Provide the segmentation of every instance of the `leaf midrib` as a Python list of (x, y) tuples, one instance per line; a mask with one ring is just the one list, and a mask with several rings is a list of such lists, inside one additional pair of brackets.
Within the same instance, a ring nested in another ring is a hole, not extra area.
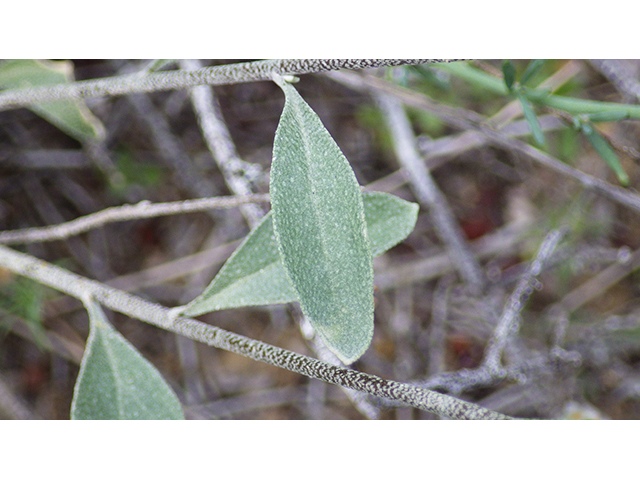
[[(317, 195), (311, 192), (311, 197), (313, 205), (314, 219), (320, 233), (320, 242), (322, 250), (323, 259), (330, 260), (331, 256), (327, 247), (327, 240), (325, 230), (319, 227), (325, 223), (319, 221), (320, 215), (317, 213), (321, 211)], [(298, 123), (301, 128), (303, 144), (307, 159), (311, 158), (312, 150), (307, 128), (304, 128), (305, 124), (304, 120), (303, 109), (298, 104), (293, 104), (295, 117)], [(327, 271), (326, 266), (323, 273), (330, 279), (329, 286), (331, 298), (335, 300), (336, 296), (337, 285), (334, 280), (332, 271)], [(312, 162), (307, 162), (308, 168), (305, 173), (310, 181), (312, 188), (317, 187), (312, 174)], [(326, 265), (333, 262), (325, 261), (321, 264)], [(294, 96), (298, 93), (294, 91)]]

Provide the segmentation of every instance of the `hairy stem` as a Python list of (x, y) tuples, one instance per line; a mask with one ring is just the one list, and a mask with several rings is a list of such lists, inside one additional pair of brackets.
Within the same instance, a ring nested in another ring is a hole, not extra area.
[(449, 396), (410, 385), (383, 379), (379, 377), (325, 363), (318, 360), (217, 328), (190, 318), (178, 317), (169, 309), (80, 276), (61, 268), (0, 245), (0, 266), (80, 299), (89, 295), (108, 308), (153, 325), (185, 336), (200, 342), (317, 379), (377, 396), (394, 400), (440, 415), (455, 419), (509, 419), (510, 417)]
[(264, 80), (271, 80), (271, 73), (275, 72), (282, 75), (292, 75), (337, 70), (342, 68), (355, 69), (411, 64), (442, 62), (445, 60), (365, 60), (351, 59), (347, 60), (337, 59), (305, 59), (301, 60), (268, 60), (202, 68), (194, 71), (180, 70), (148, 74), (146, 69), (142, 74), (136, 73), (102, 79), (82, 81), (48, 87), (29, 88), (9, 90), (0, 93), (0, 110), (12, 109), (40, 102), (61, 99), (72, 99), (157, 91), (184, 88), (200, 85), (222, 85)]

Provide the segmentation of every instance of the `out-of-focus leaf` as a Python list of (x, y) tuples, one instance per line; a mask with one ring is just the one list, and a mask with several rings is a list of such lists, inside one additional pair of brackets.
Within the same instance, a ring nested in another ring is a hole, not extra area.
[(524, 117), (529, 125), (534, 139), (539, 146), (544, 146), (545, 142), (544, 134), (541, 127), (538, 119), (535, 113), (531, 104), (527, 98), (519, 92), (516, 92), (516, 95), (520, 102), (522, 106), (523, 112)]
[(582, 123), (581, 128), (583, 133), (597, 152), (605, 161), (609, 167), (613, 170), (621, 184), (625, 186), (629, 185), (629, 178), (624, 170), (616, 153), (606, 140), (588, 123)]
[(178, 61), (174, 59), (156, 59), (150, 61), (143, 69), (140, 73), (151, 73), (159, 71), (172, 65)]
[[(105, 132), (103, 125), (90, 111), (82, 100), (57, 100), (48, 102), (43, 102), (31, 105), (28, 108), (72, 137), (82, 142), (99, 140), (104, 138)], [(0, 62), (0, 89), (8, 89), (55, 85), (73, 82), (73, 63), (69, 61), (25, 60), (8, 60)]]
[(286, 271), (304, 312), (329, 349), (348, 365), (359, 358), (370, 345), (373, 333), (373, 273), (371, 249), (368, 236), (360, 187), (349, 163), (318, 117), (292, 86), (277, 76), (276, 81), (285, 94), (285, 104), (275, 136), (270, 184), (270, 189), (275, 237)]
[(512, 60), (505, 60), (501, 63), (504, 79), (505, 84), (508, 90), (511, 91), (513, 90), (513, 86), (515, 82), (516, 76), (516, 69), (515, 65)]
[(590, 122), (611, 122), (618, 121), (629, 118), (629, 113), (624, 111), (610, 111), (608, 112), (603, 112), (585, 115)]
[(71, 411), (71, 419), (185, 419), (179, 400), (157, 370), (123, 337), (110, 325), (99, 305), (94, 300), (86, 300), (85, 305), (89, 313), (90, 323), (90, 332), (75, 388)]
[(451, 84), (448, 77), (444, 71), (433, 69), (425, 65), (412, 65), (407, 67), (428, 83), (440, 89), (447, 91), (451, 89)]
[(545, 64), (546, 60), (542, 59), (535, 59), (530, 61), (522, 75), (520, 79), (520, 84), (525, 85), (536, 75)]
[[(202, 294), (180, 310), (182, 314), (194, 316), (217, 310), (247, 306), (268, 305), (293, 302), (299, 299), (290, 284), (275, 241), (272, 223), (271, 212), (252, 231), (224, 265), (211, 283)], [(368, 232), (373, 256), (380, 255), (406, 238), (413, 229), (417, 219), (418, 205), (388, 194), (379, 192), (363, 193), (363, 201)]]

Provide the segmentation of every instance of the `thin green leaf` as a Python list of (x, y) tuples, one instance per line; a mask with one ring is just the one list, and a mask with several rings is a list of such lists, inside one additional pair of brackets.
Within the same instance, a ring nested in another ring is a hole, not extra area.
[(527, 98), (519, 92), (515, 92), (517, 97), (521, 103), (524, 117), (529, 125), (535, 141), (540, 146), (544, 146), (545, 142), (544, 134), (538, 119), (535, 113), (531, 104)]
[(590, 122), (609, 122), (618, 121), (630, 118), (629, 113), (621, 110), (622, 111), (613, 111), (603, 112), (585, 115)]
[(347, 160), (318, 117), (292, 86), (280, 77), (273, 77), (285, 93), (285, 104), (275, 136), (271, 173), (270, 188), (275, 236), (289, 279), (298, 296), (302, 310), (330, 349), (345, 363), (351, 363), (361, 356), (369, 346), (373, 335), (373, 274), (371, 248), (368, 239), (362, 198), (356, 177)]
[[(92, 114), (83, 101), (79, 100), (59, 100), (35, 104), (29, 107), (34, 112), (72, 137), (82, 142), (99, 140), (104, 138), (105, 130), (100, 121)], [(0, 63), (0, 89), (20, 88), (68, 83), (73, 81), (73, 63), (69, 61), (20, 60), (8, 60)]]
[(109, 324), (100, 306), (94, 300), (85, 300), (85, 306), (89, 312), (90, 324), (90, 332), (75, 388), (71, 411), (71, 419), (185, 419), (181, 406), (176, 396), (157, 370), (123, 337)]
[[(614, 103), (566, 97), (559, 95), (550, 94), (550, 90), (541, 88), (523, 90), (523, 92), (532, 103), (543, 105), (573, 114), (590, 114), (613, 111), (617, 112), (623, 110), (633, 119), (640, 119), (640, 105)], [(440, 63), (432, 67), (443, 70), (459, 78), (499, 95), (504, 95), (509, 93), (503, 80), (486, 73), (463, 62), (451, 62), (449, 63)]]
[(520, 79), (520, 84), (525, 85), (536, 75), (545, 64), (546, 60), (542, 59), (535, 59), (530, 61), (522, 75)]
[(605, 139), (588, 123), (582, 123), (582, 131), (594, 148), (616, 175), (620, 183), (626, 187), (629, 183), (629, 178), (624, 170), (616, 153)]
[[(275, 239), (270, 212), (252, 231), (225, 264), (205, 291), (181, 310), (184, 315), (194, 316), (217, 310), (247, 306), (280, 304), (297, 301), (298, 297), (289, 282)], [(405, 201), (395, 196), (379, 192), (363, 193), (363, 201), (368, 233), (373, 256), (379, 255), (404, 240), (414, 228), (419, 208), (417, 204)]]
[(156, 72), (161, 70), (164, 68), (172, 66), (178, 61), (174, 59), (156, 59), (150, 61), (142, 70), (141, 72), (146, 74)]
[(419, 76), (429, 84), (439, 89), (447, 91), (451, 89), (451, 84), (446, 74), (441, 71), (435, 70), (425, 65), (412, 65), (408, 67), (411, 72), (413, 72)]
[(511, 91), (513, 90), (513, 86), (515, 82), (516, 76), (516, 69), (515, 65), (512, 60), (504, 60), (501, 65), (505, 84), (508, 90)]

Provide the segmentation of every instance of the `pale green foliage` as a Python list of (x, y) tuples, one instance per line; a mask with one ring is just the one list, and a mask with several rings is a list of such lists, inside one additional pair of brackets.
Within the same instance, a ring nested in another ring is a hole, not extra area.
[(157, 370), (123, 337), (109, 324), (98, 304), (91, 300), (86, 300), (85, 304), (89, 313), (91, 329), (75, 387), (70, 419), (185, 419), (178, 399)]
[[(90, 112), (82, 100), (57, 100), (34, 104), (29, 107), (34, 112), (72, 137), (82, 142), (102, 139), (105, 134), (104, 128), (100, 121)], [(73, 82), (73, 63), (69, 61), (20, 60), (7, 60), (0, 63), (0, 89), (8, 89), (62, 84)]]
[(285, 93), (285, 104), (275, 136), (270, 186), (275, 237), (290, 281), (298, 296), (302, 310), (330, 349), (345, 363), (351, 363), (361, 356), (370, 344), (373, 333), (373, 274), (371, 250), (368, 237), (360, 188), (352, 169), (337, 145), (318, 117), (292, 86), (279, 77), (275, 80)]
[[(182, 312), (186, 315), (194, 316), (216, 310), (246, 306), (265, 305), (293, 302), (299, 299), (290, 284), (275, 240), (271, 212), (257, 225), (221, 269), (212, 282), (203, 293), (187, 305)], [(388, 194), (377, 192), (363, 193), (363, 201), (368, 233), (373, 256), (380, 255), (406, 238), (415, 226), (418, 210), (418, 205)]]

